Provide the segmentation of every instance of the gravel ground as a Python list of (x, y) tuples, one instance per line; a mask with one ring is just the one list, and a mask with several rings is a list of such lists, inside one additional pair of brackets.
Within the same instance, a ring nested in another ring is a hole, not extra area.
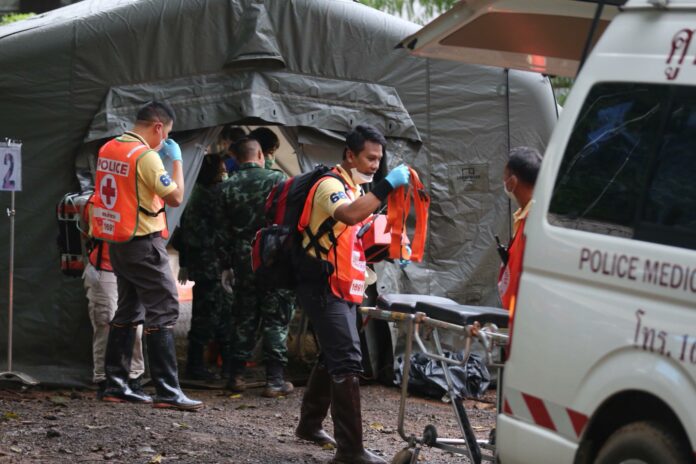
[[(302, 387), (286, 398), (269, 400), (260, 396), (260, 389), (253, 389), (240, 396), (232, 396), (221, 390), (186, 390), (192, 397), (203, 400), (206, 406), (202, 411), (193, 413), (153, 409), (145, 405), (113, 404), (96, 401), (94, 391), (44, 390), (17, 390), (0, 386), (0, 412), (0, 463), (90, 463), (95, 462), (134, 463), (314, 463), (329, 462), (335, 451), (320, 448), (295, 438), (293, 432), (298, 419)], [(396, 431), (399, 399), (399, 390), (378, 385), (369, 385), (362, 388), (363, 417), (366, 446), (389, 461), (405, 445)], [(434, 400), (409, 398), (406, 431), (421, 433), (425, 425), (433, 422), (441, 436), (460, 437), (450, 405)], [(481, 402), (466, 401), (470, 419), (479, 438), (486, 438), (495, 420), (494, 393), (490, 392)], [(420, 456), (420, 462), (437, 463), (467, 462), (465, 458), (435, 449), (425, 449)], [(328, 420), (325, 425), (332, 430)]]

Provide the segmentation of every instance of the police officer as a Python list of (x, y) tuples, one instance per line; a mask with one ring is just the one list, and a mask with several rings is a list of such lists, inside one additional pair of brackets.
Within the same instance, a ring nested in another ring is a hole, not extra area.
[(265, 225), (264, 208), (266, 196), (274, 186), (286, 178), (282, 172), (264, 168), (264, 156), (258, 141), (245, 137), (235, 144), (235, 152), (240, 163), (240, 169), (226, 182), (222, 184), (218, 206), (218, 217), (221, 235), (219, 239), (225, 251), (223, 255), (227, 266), (231, 265), (235, 278), (233, 290), (235, 301), (232, 311), (230, 350), (230, 376), (227, 388), (238, 393), (245, 389), (244, 374), (246, 362), (250, 359), (256, 342), (256, 332), (259, 325), (263, 344), (263, 352), (266, 371), (266, 385), (262, 393), (266, 398), (286, 395), (293, 391), (293, 384), (284, 380), (284, 367), (287, 363), (287, 342), (288, 326), (294, 311), (294, 302), (291, 294), (286, 291), (264, 288), (263, 283), (256, 280), (251, 267), (251, 242), (257, 230)]
[[(207, 369), (204, 360), (205, 347), (214, 336), (227, 333), (232, 299), (230, 295), (222, 289), (220, 278), (220, 270), (215, 238), (216, 225), (213, 205), (217, 199), (219, 183), (227, 178), (227, 173), (222, 155), (211, 154), (204, 157), (197, 179), (181, 221), (181, 225), (175, 236), (175, 246), (179, 252), (179, 261), (180, 269), (178, 279), (182, 283), (188, 280), (194, 281), (191, 325), (188, 335), (188, 344), (186, 377), (193, 380), (211, 381), (216, 376)], [(223, 347), (223, 358), (226, 353)]]
[[(322, 353), (322, 362), (313, 369), (302, 401), (300, 421), (296, 431), (296, 436), (323, 445), (336, 442), (337, 450), (333, 463), (382, 463), (386, 462), (363, 448), (359, 382), (359, 375), (362, 371), (361, 347), (356, 322), (356, 309), (364, 295), (366, 266), (362, 245), (357, 233), (362, 224), (380, 205), (394, 188), (407, 184), (409, 180), (409, 170), (404, 164), (394, 169), (367, 194), (363, 194), (360, 184), (371, 182), (380, 165), (386, 143), (384, 136), (373, 126), (361, 125), (347, 135), (343, 161), (332, 170), (341, 178), (322, 177), (310, 192), (305, 208), (311, 208), (304, 233), (303, 243), (308, 255), (304, 271), (298, 274), (297, 301), (308, 314), (317, 335)], [(336, 439), (332, 439), (321, 427), (330, 405)], [(312, 269), (313, 263), (324, 263), (325, 274), (321, 275)], [(327, 232), (327, 224), (333, 224)]]
[[(179, 386), (173, 330), (179, 313), (176, 285), (170, 269), (163, 234), (167, 234), (164, 204), (174, 207), (182, 204), (184, 189), (181, 151), (175, 141), (167, 139), (174, 123), (174, 111), (164, 102), (151, 101), (138, 111), (134, 128), (105, 144), (100, 150), (97, 162), (96, 188), (91, 219), (91, 231), (95, 238), (111, 242), (110, 253), (111, 263), (117, 277), (118, 293), (118, 308), (112, 320), (105, 357), (106, 387), (102, 400), (114, 402), (152, 402), (155, 408), (199, 409), (203, 403), (185, 397)], [(156, 396), (152, 399), (145, 395), (132, 391), (127, 382), (137, 325), (144, 323), (151, 376), (156, 388)], [(160, 156), (169, 157), (173, 163), (172, 177), (165, 170)]]

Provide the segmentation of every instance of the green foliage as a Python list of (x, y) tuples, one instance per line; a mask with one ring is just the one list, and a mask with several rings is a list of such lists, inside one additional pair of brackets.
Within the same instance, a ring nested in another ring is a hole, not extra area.
[(34, 13), (15, 13), (11, 14), (0, 16), (0, 26), (8, 24), (26, 19), (35, 15)]
[(361, 3), (391, 14), (400, 15), (412, 21), (421, 23), (442, 13), (451, 8), (459, 0), (359, 0)]
[(564, 77), (557, 77), (551, 77), (551, 82), (553, 87), (557, 102), (560, 106), (564, 106), (565, 102), (574, 82), (574, 78)]

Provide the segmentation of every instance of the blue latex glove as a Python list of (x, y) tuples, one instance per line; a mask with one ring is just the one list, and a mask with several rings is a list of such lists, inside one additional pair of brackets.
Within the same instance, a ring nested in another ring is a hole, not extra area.
[(167, 158), (171, 159), (173, 161), (182, 161), (182, 153), (180, 148), (178, 144), (172, 139), (166, 139), (163, 143), (158, 153), (162, 159)]
[(397, 188), (408, 184), (409, 182), (410, 173), (408, 168), (405, 164), (401, 164), (395, 168), (386, 176), (386, 180), (393, 188)]
[[(399, 259), (398, 261), (401, 269), (405, 269), (411, 262), (411, 260), (409, 259)], [(407, 254), (410, 258), (411, 254), (411, 250), (410, 246), (406, 245), (405, 247), (407, 250)]]

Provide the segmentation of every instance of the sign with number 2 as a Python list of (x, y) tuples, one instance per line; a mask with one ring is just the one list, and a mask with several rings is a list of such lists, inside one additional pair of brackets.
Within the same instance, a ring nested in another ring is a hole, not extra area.
[(0, 191), (21, 191), (21, 144), (0, 144)]

